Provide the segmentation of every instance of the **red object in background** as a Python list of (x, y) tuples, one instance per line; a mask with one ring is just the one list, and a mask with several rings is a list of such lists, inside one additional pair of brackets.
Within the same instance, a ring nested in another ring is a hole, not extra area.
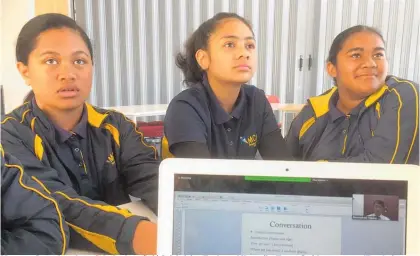
[[(268, 100), (270, 104), (275, 103), (280, 103), (280, 101), (278, 97), (274, 95), (266, 95), (267, 99)], [(282, 124), (280, 123), (278, 123), (278, 127), (281, 128)]]
[(137, 121), (137, 129), (141, 132), (142, 132), (144, 137), (151, 137), (149, 138), (158, 137), (163, 137), (164, 130), (163, 121), (143, 122), (139, 121), (138, 123)]
[(278, 97), (274, 95), (266, 95), (267, 99), (268, 99), (269, 103), (280, 103), (280, 101)]

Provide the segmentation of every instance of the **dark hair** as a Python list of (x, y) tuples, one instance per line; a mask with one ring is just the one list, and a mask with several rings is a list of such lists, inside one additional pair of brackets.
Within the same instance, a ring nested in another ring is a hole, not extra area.
[(79, 33), (86, 45), (88, 49), (91, 56), (93, 63), (93, 51), (91, 42), (85, 31), (76, 23), (76, 21), (69, 17), (61, 14), (55, 13), (49, 13), (37, 16), (28, 21), (23, 27), (19, 33), (16, 45), (16, 58), (17, 62), (21, 62), (26, 65), (28, 64), (28, 59), (30, 54), (36, 46), (36, 42), (38, 37), (41, 33), (51, 29), (57, 29), (66, 28), (71, 29)]
[(195, 57), (196, 52), (200, 49), (207, 49), (208, 45), (208, 41), (211, 34), (216, 28), (216, 27), (221, 21), (225, 19), (232, 18), (237, 19), (243, 22), (251, 31), (253, 34), (252, 26), (246, 19), (242, 17), (235, 13), (230, 13), (222, 12), (217, 14), (210, 19), (201, 24), (194, 32), (189, 38), (184, 45), (185, 49), (185, 53), (178, 53), (176, 57), (176, 64), (182, 71), (185, 77), (184, 83), (188, 86), (189, 85), (202, 81), (203, 71), (199, 65)]
[(359, 32), (363, 32), (365, 31), (373, 33), (379, 36), (384, 43), (385, 45), (385, 41), (381, 33), (376, 29), (375, 28), (363, 25), (358, 25), (349, 28), (343, 31), (336, 36), (332, 43), (329, 53), (327, 61), (333, 63), (331, 64), (336, 65), (337, 61), (337, 56), (343, 45), (346, 40), (352, 35)]
[(381, 207), (385, 208), (385, 204), (384, 201), (380, 200), (375, 200), (373, 204), (373, 205), (377, 204), (383, 206)]

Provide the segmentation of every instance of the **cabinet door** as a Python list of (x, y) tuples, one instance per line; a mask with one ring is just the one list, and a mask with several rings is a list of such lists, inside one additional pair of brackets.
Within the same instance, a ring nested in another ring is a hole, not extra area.
[(303, 85), (302, 102), (298, 103), (304, 103), (307, 99), (317, 95), (316, 87), (316, 69), (317, 67), (315, 61), (317, 58), (317, 51), (318, 41), (314, 39), (318, 38), (319, 24), (319, 17), (317, 14), (319, 11), (320, 6), (318, 5), (316, 0), (306, 0), (306, 7), (307, 11), (306, 13), (305, 28), (306, 26), (305, 35), (306, 39), (304, 48), (303, 75)]
[(308, 9), (313, 1), (311, 0), (291, 0), (290, 5), (290, 11), (291, 15), (290, 24), (289, 41), (293, 42), (290, 47), (293, 54), (291, 62), (289, 66), (289, 71), (293, 79), (290, 85), (293, 86), (293, 90), (288, 91), (289, 100), (288, 103), (302, 103), (306, 102), (305, 95), (306, 88), (305, 83), (305, 72), (306, 74), (308, 60), (306, 56), (307, 52), (306, 47), (308, 46), (308, 42), (312, 40), (309, 36), (308, 31), (309, 30), (308, 24), (310, 21), (310, 17), (312, 17), (313, 9)]

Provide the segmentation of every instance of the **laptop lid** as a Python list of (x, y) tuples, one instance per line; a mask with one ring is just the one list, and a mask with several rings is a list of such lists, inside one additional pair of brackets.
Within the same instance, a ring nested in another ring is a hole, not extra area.
[(158, 254), (336, 254), (403, 254), (420, 253), (419, 243), (415, 243), (420, 229), (418, 218), (420, 211), (417, 203), (420, 199), (419, 167), (406, 165), (354, 164), (332, 163), (225, 160), (169, 159), (162, 162), (160, 169), (159, 200)]

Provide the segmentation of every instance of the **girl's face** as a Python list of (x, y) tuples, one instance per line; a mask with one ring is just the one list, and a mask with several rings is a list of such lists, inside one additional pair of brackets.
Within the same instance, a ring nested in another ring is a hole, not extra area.
[(344, 43), (337, 56), (336, 66), (329, 62), (327, 66), (328, 73), (337, 80), (337, 85), (346, 91), (359, 98), (363, 98), (367, 97), (375, 92), (384, 85), (387, 74), (388, 67), (388, 63), (386, 59), (385, 52), (384, 43), (380, 37), (374, 33), (367, 31), (352, 34)]
[(27, 66), (20, 62), (17, 65), (20, 72), (26, 83), (32, 87), (38, 106), (42, 109), (50, 109), (71, 110), (82, 106), (89, 95), (92, 84), (92, 65), (91, 56), (87, 47), (81, 36), (76, 32), (70, 29), (64, 28), (62, 29), (53, 29), (45, 31), (38, 36), (35, 47), (29, 56)]
[(257, 67), (257, 52), (255, 39), (253, 33), (248, 26), (238, 19), (230, 18), (221, 21), (210, 35), (207, 50), (199, 50), (196, 55), (198, 62), (202, 68), (206, 71), (208, 76), (221, 82), (226, 83), (242, 84), (250, 81)]

